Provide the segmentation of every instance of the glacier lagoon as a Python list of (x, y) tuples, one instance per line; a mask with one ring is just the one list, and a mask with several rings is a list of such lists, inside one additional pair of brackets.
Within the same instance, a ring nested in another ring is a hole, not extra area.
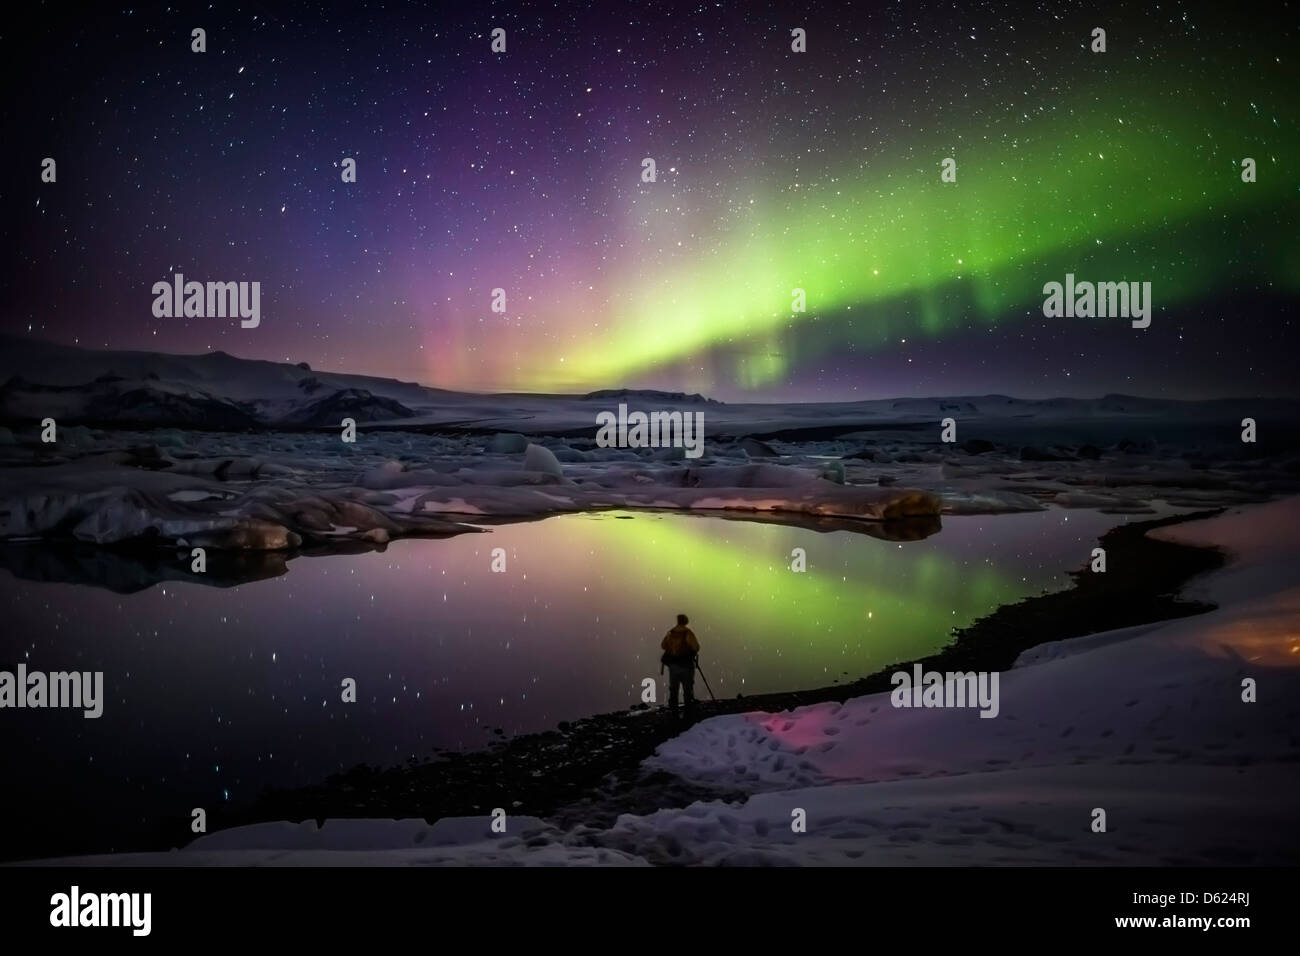
[[(659, 681), (659, 640), (679, 612), (688, 614), (702, 644), (701, 663), (718, 698), (824, 686), (930, 653), (947, 643), (951, 631), (1011, 601), (1068, 585), (1068, 571), (1084, 565), (1098, 537), (1125, 517), (1051, 508), (1041, 512), (943, 518), (941, 530), (917, 540), (885, 540), (852, 530), (829, 530), (713, 516), (633, 512), (577, 514), (489, 527), (489, 533), (397, 541), (376, 552), (295, 557), (279, 575), (223, 588), (168, 580), (125, 595), (93, 582), (32, 581), (0, 572), (0, 602), (7, 619), (0, 663), (105, 672), (103, 718), (92, 722), (60, 712), (10, 712), (14, 800), (43, 810), (9, 840), (11, 859), (27, 844), (45, 854), (136, 847), (156, 839), (159, 819), (178, 820), (173, 845), (187, 843), (189, 810), (251, 801), (265, 786), (302, 786), (357, 765), (391, 766), (429, 757), (437, 751), (478, 749), (497, 739), (639, 704), (645, 678)], [(343, 703), (342, 681), (356, 681), (356, 703)], [(791, 571), (795, 548), (804, 549), (807, 571)]]

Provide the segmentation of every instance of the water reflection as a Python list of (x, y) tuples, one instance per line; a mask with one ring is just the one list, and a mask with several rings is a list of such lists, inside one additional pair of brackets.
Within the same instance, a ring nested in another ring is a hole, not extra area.
[[(945, 519), (941, 534), (923, 525), (871, 529), (907, 540), (884, 540), (817, 521), (813, 527), (706, 516), (609, 512), (495, 526), (488, 533), (396, 541), (381, 552), (295, 558), (272, 554), (235, 556), (201, 583), (176, 578), (186, 563), (89, 549), (6, 548), (0, 584), (0, 666), (104, 671), (104, 717), (90, 721), (62, 712), (19, 710), (6, 712), (6, 757), (24, 772), (8, 775), (11, 799), (26, 808), (56, 807), (45, 830), (40, 812), (25, 819), (32, 840), (60, 840), (79, 800), (129, 821), (154, 820), (165, 809), (252, 798), (264, 785), (308, 783), (361, 762), (390, 765), (441, 748), (479, 748), (496, 728), (511, 734), (553, 727), (557, 722), (628, 707), (639, 700), (643, 678), (659, 678), (659, 640), (678, 612), (690, 614), (713, 691), (721, 697), (820, 686), (931, 652), (946, 643), (952, 630), (1010, 600), (1067, 583), (1066, 570), (1082, 565), (1099, 534), (1122, 519), (1084, 511)], [(357, 703), (341, 702), (342, 679), (357, 681)], [(807, 572), (791, 570), (795, 548), (806, 554)], [(505, 551), (506, 571), (492, 571), (495, 548)]]
[[(326, 547), (303, 547), (292, 552), (207, 550), (205, 572), (191, 571), (190, 550), (132, 546), (107, 547), (71, 542), (0, 542), (0, 567), (18, 578), (29, 581), (80, 584), (102, 587), (119, 594), (131, 594), (158, 584), (182, 581), (210, 587), (229, 587), (287, 574), (289, 561), (300, 558), (385, 551), (388, 545), (345, 539)], [(889, 541), (918, 541), (942, 530), (939, 516), (926, 516), (881, 522), (788, 513), (749, 513), (742, 517), (732, 512), (695, 511), (686, 516), (720, 518), (726, 520), (777, 524), (822, 532), (842, 531)], [(501, 519), (495, 527), (556, 519), (552, 516), (525, 520)], [(617, 512), (612, 516), (631, 520), (633, 513)], [(656, 513), (638, 513), (645, 517), (657, 517)]]

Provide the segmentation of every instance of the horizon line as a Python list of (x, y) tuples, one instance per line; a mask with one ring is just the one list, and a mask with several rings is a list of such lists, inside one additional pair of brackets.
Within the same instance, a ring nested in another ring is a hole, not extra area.
[(892, 394), (871, 398), (848, 398), (801, 400), (781, 399), (727, 400), (714, 398), (704, 392), (654, 386), (610, 385), (589, 388), (584, 391), (545, 392), (514, 389), (482, 390), (470, 388), (454, 388), (368, 372), (338, 371), (315, 368), (305, 361), (294, 362), (290, 359), (271, 359), (238, 355), (221, 348), (214, 348), (204, 352), (171, 352), (159, 350), (128, 348), (121, 349), (92, 347), (78, 343), (70, 344), (36, 335), (0, 331), (0, 345), (7, 339), (107, 355), (116, 353), (199, 359), (223, 355), (242, 362), (259, 362), (273, 365), (300, 368), (304, 365), (313, 373), (375, 379), (428, 390), (480, 397), (586, 398), (598, 392), (644, 392), (683, 395), (722, 405), (843, 405), (891, 401), (913, 401), (999, 398), (1022, 402), (1093, 401), (1115, 398), (1190, 404), (1213, 402), (1256, 401), (1283, 401), (1300, 402), (1300, 395), (1228, 395), (1204, 398), (1175, 398), (1114, 391), (1089, 395), (1058, 393), (1038, 398), (1028, 398), (1001, 392), (942, 394)]

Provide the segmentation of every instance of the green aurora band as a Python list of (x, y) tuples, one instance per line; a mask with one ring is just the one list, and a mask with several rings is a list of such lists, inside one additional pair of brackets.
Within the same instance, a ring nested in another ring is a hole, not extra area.
[[(726, 230), (731, 238), (650, 280), (640, 276), (628, 283), (635, 289), (605, 335), (563, 358), (533, 365), (533, 388), (634, 381), (635, 376), (719, 347), (737, 353), (732, 373), (738, 384), (753, 389), (781, 379), (793, 364), (846, 343), (868, 351), (903, 336), (935, 337), (976, 320), (993, 324), (1041, 310), (1043, 284), (1072, 272), (1081, 280), (1152, 281), (1155, 323), (1162, 309), (1225, 289), (1240, 278), (1262, 279), (1289, 293), (1300, 287), (1300, 253), (1294, 240), (1298, 195), (1285, 161), (1294, 155), (1295, 129), (1252, 104), (1249, 91), (1219, 91), (1213, 104), (1147, 95), (1115, 96), (1113, 90), (1039, 117), (1008, 109), (1001, 122), (949, 142), (907, 149), (908, 159), (886, 167), (843, 169), (814, 184), (740, 187), (735, 195), (757, 197)], [(940, 182), (940, 162), (950, 155), (957, 162), (957, 183)], [(1258, 182), (1243, 183), (1240, 162), (1248, 155), (1258, 162)], [(792, 314), (792, 289), (806, 290), (807, 313)], [(798, 327), (819, 323), (819, 335)], [(1293, 224), (1280, 236), (1279, 220)]]

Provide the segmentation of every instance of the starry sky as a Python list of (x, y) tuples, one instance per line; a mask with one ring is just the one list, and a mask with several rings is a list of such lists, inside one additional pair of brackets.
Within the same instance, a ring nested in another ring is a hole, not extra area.
[[(99, 348), (227, 352), (476, 391), (579, 391), (618, 386), (694, 390), (727, 400), (830, 400), (995, 392), (1030, 397), (1118, 392), (1168, 397), (1294, 395), (1300, 270), (1296, 54), (1300, 17), (1294, 4), (1137, 4), (753, 3), (397, 3), (341, 5), (98, 5), (91, 14), (48, 2), (0, 28), (0, 50), (23, 92), (3, 105), (10, 168), (0, 191), (5, 236), (0, 331)], [(197, 280), (261, 282), (263, 319), (256, 330), (222, 318), (154, 318), (151, 285), (178, 272)], [(1124, 318), (1044, 318), (1042, 286), (1069, 273), (1081, 280), (1152, 282), (1152, 327), (1135, 331)], [(57, 182), (41, 182), (41, 159), (57, 159)], [(192, 28), (206, 29), (207, 53), (191, 52)], [(1241, 159), (1256, 159), (1257, 182), (1242, 183)], [(1107, 30), (1107, 52), (1090, 51), (1094, 27)], [(807, 53), (791, 51), (793, 28), (806, 29)], [(491, 52), (492, 28), (506, 30), (506, 52)], [(341, 181), (343, 158), (356, 159), (357, 182)], [(956, 160), (956, 183), (940, 181), (944, 158)], [(506, 314), (491, 311), (494, 288), (506, 290)], [(792, 312), (792, 289), (806, 291), (807, 312)], [(641, 181), (645, 157), (656, 160), (657, 181)]]

